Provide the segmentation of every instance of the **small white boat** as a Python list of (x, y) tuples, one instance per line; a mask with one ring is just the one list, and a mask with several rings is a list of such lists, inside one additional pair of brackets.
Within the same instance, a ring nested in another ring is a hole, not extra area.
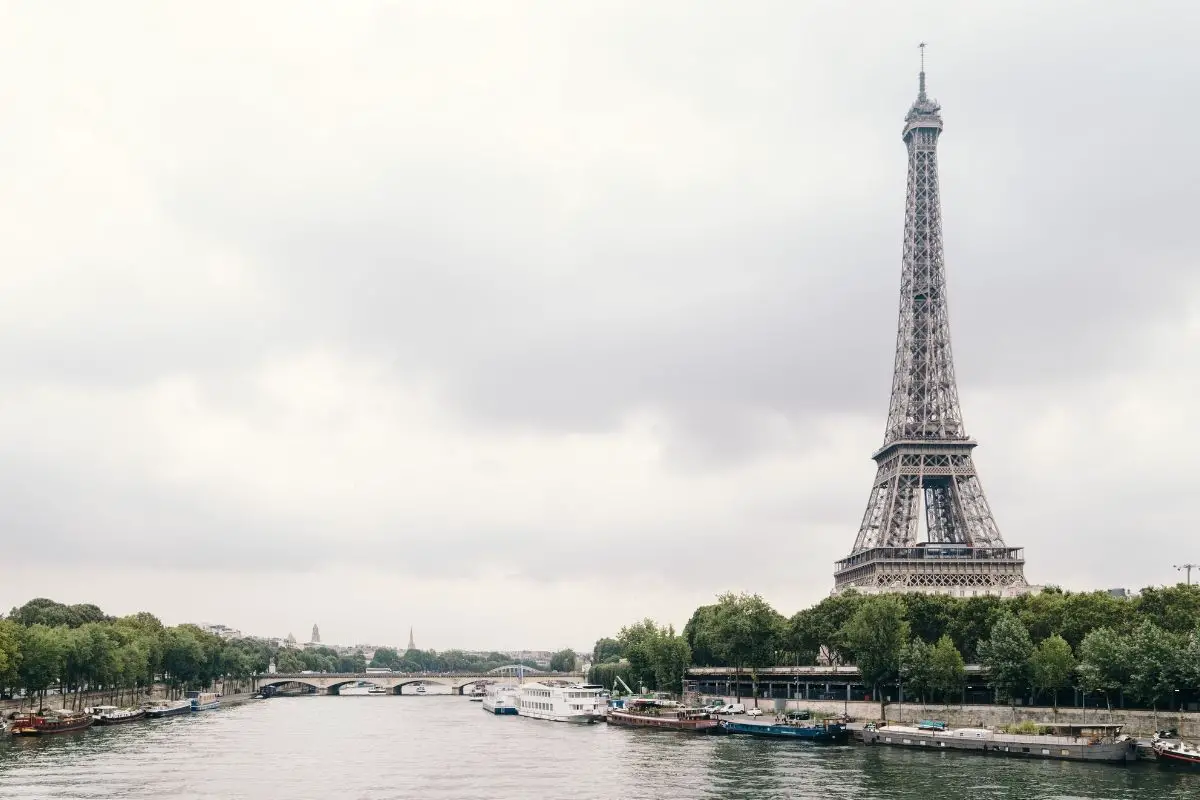
[(360, 681), (356, 684), (343, 686), (338, 690), (338, 694), (342, 696), (375, 696), (387, 694), (387, 690), (383, 688), (365, 681)]
[(472, 702), (482, 702), (486, 694), (486, 691), (484, 687), (477, 684), (467, 693), (468, 699)]
[(426, 690), (423, 684), (417, 684), (415, 691), (416, 694), (421, 695), (425, 694)]
[(495, 714), (499, 716), (511, 715), (516, 716), (517, 708), (521, 703), (521, 691), (518, 687), (507, 684), (495, 684), (488, 687), (483, 696), (483, 710), (490, 714)]
[(518, 714), (536, 719), (588, 724), (603, 718), (603, 711), (598, 707), (604, 686), (583, 684), (557, 685), (537, 682), (521, 685), (520, 690)]

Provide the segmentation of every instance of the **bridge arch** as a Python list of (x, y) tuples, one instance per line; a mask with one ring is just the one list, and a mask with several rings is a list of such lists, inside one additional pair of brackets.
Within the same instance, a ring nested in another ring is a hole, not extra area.
[(281, 688), (287, 686), (302, 686), (310, 688), (320, 692), (324, 691), (323, 687), (312, 682), (298, 679), (291, 677), (283, 679), (260, 681), (258, 685), (260, 690), (264, 688), (271, 687)]

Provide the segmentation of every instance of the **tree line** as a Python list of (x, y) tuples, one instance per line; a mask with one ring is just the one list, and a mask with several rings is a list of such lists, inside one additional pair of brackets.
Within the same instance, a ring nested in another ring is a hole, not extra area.
[(1102, 695), (1108, 703), (1129, 699), (1149, 707), (1169, 707), (1200, 699), (1200, 586), (1150, 587), (1131, 599), (1102, 592), (1073, 593), (1054, 588), (1012, 598), (909, 594), (861, 595), (851, 591), (827, 598), (786, 618), (757, 595), (727, 593), (696, 609), (680, 634), (649, 620), (624, 628), (617, 637), (596, 641), (590, 680), (612, 686), (617, 674), (634, 686), (678, 692), (687, 666), (724, 666), (747, 671), (753, 683), (760, 668), (774, 665), (855, 664), (877, 697), (882, 687), (903, 684), (906, 696), (951, 701), (961, 696), (967, 663), (982, 664), (987, 682), (1002, 699), (1057, 700), (1059, 690), (1073, 688)]
[(140, 695), (157, 682), (165, 683), (174, 696), (187, 689), (210, 688), (218, 677), (236, 684), (266, 670), (274, 651), (267, 643), (249, 639), (224, 640), (193, 625), (164, 626), (154, 615), (144, 612), (118, 618), (109, 616), (92, 604), (65, 605), (41, 597), (12, 610), (6, 618), (0, 618), (0, 693), (7, 697), (23, 691), (33, 701), (45, 702), (45, 694), (53, 687), (70, 699), (63, 700), (77, 707), (84, 692), (108, 692), (115, 701)]

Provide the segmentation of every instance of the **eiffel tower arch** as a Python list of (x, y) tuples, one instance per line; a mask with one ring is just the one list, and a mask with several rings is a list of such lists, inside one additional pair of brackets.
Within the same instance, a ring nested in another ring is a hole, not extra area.
[[(918, 96), (906, 116), (902, 135), (909, 155), (899, 318), (891, 397), (883, 446), (873, 455), (878, 471), (852, 552), (835, 565), (835, 591), (926, 591), (961, 595), (1022, 593), (1032, 590), (1025, 582), (1023, 549), (1005, 545), (988, 503), (971, 455), (976, 444), (964, 431), (952, 355), (946, 289), (936, 145), (943, 127), (939, 105), (926, 95), (923, 50)], [(923, 517), (926, 536), (920, 536)]]

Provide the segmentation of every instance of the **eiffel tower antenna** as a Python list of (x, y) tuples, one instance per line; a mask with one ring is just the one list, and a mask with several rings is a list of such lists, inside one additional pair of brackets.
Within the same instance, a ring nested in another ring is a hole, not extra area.
[[(943, 126), (939, 105), (926, 96), (923, 41), (918, 96), (908, 111), (902, 135), (909, 156), (899, 316), (891, 396), (883, 446), (873, 455), (878, 471), (852, 552), (835, 567), (835, 590), (949, 592), (954, 594), (1026, 592), (1023, 550), (1006, 546), (994, 519), (971, 456), (976, 443), (965, 434), (952, 356), (942, 235), (937, 145)], [(922, 517), (928, 537), (917, 541)]]

